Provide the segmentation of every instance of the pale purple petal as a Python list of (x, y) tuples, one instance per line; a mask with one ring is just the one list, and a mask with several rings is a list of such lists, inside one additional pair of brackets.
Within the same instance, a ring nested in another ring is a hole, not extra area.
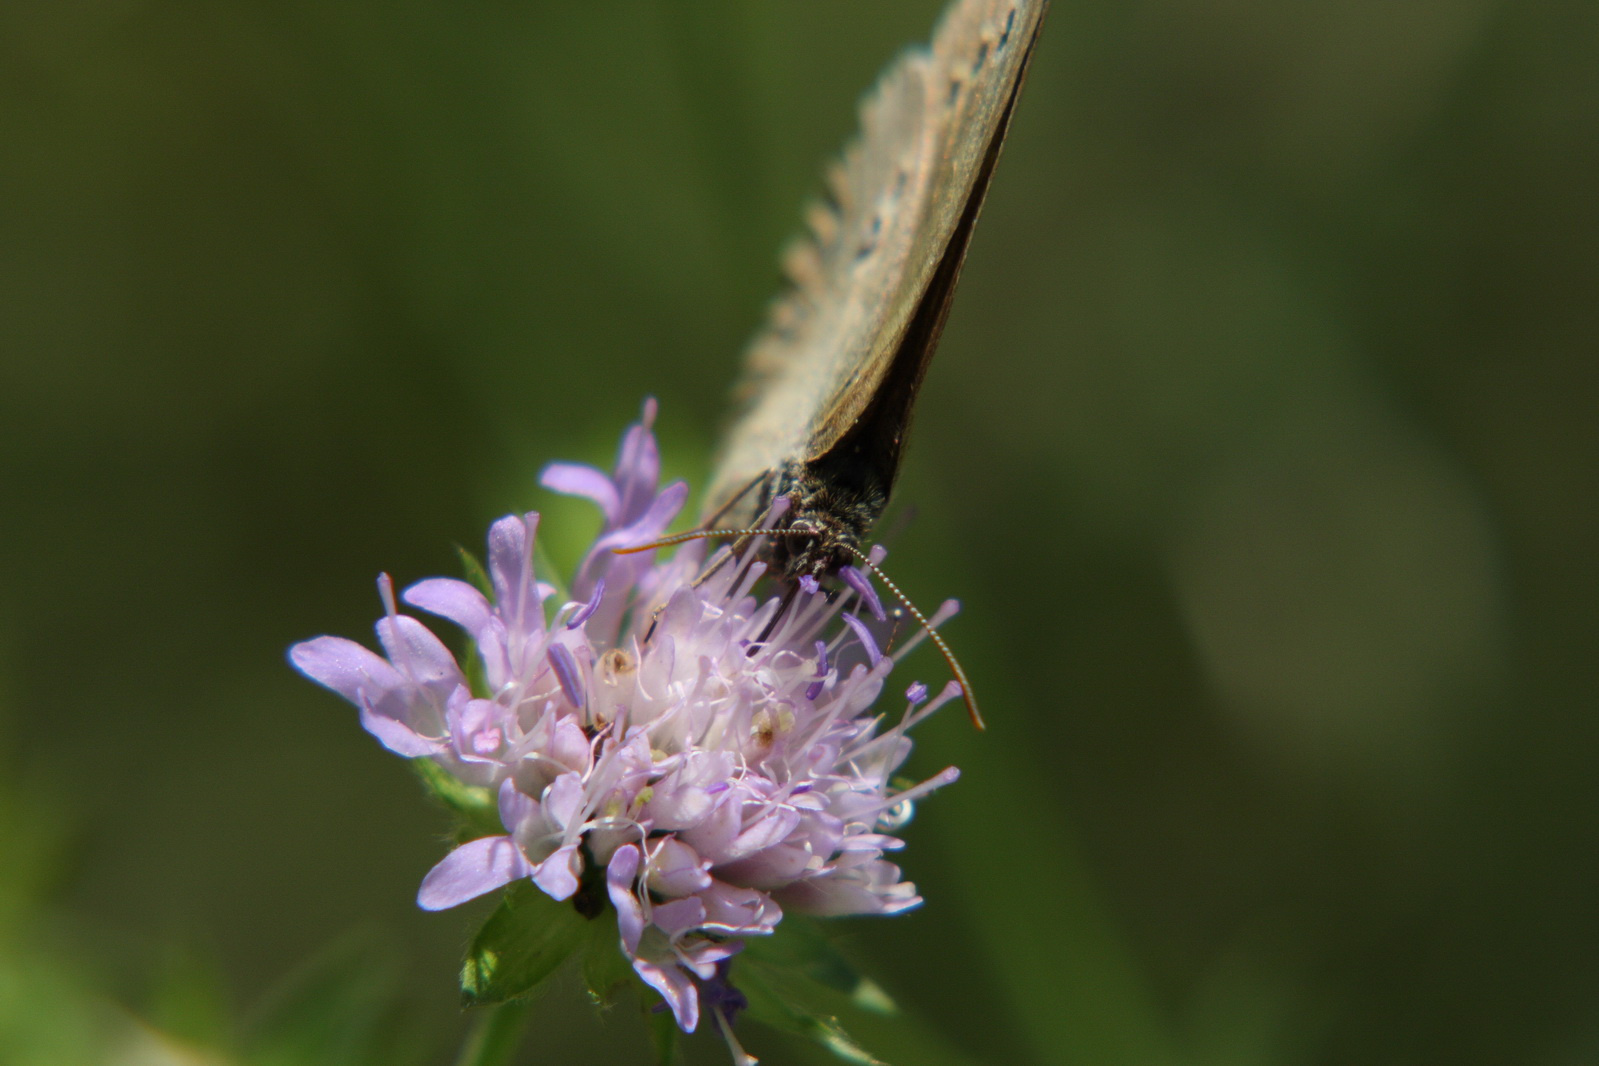
[(324, 636), (296, 644), (290, 650), (290, 661), (305, 675), (360, 706), (364, 694), (373, 698), (406, 684), (404, 677), (387, 661), (356, 642), (341, 637)]
[(634, 588), (653, 568), (654, 552), (617, 555), (612, 549), (639, 546), (661, 537), (687, 498), (688, 486), (680, 480), (665, 488), (640, 518), (603, 534), (583, 562), (571, 585), (573, 596), (587, 597), (601, 578), (607, 581), (607, 590), (586, 626), (592, 640), (596, 635), (607, 641), (615, 639), (624, 613), (631, 602)]
[(677, 959), (680, 966), (686, 968), (702, 981), (709, 981), (715, 976), (718, 963), (738, 953), (743, 947), (742, 942), (715, 941), (696, 938), (686, 940), (676, 945)]
[(816, 664), (813, 676), (817, 679), (808, 684), (805, 690), (805, 698), (810, 701), (815, 701), (825, 689), (825, 682), (828, 672), (828, 662), (826, 642), (817, 639), (814, 643), (816, 654)]
[(615, 481), (621, 496), (621, 521), (626, 522), (646, 507), (658, 484), (660, 468), (660, 455), (652, 430), (657, 408), (655, 399), (651, 397), (644, 402), (640, 421), (628, 428), (624, 435), (614, 472)]
[(729, 852), (742, 827), (743, 799), (735, 795), (723, 795), (705, 818), (680, 832), (681, 838), (694, 847), (699, 854), (716, 864), (734, 858)]
[[(787, 843), (804, 848), (809, 854), (819, 857), (831, 856), (843, 847), (846, 837), (844, 819), (834, 812), (810, 811), (800, 828), (788, 838)], [(757, 856), (751, 861), (759, 861), (762, 856)], [(855, 822), (860, 822), (861, 818), (851, 818)], [(820, 869), (820, 857), (815, 868)]]
[(798, 881), (773, 893), (774, 898), (793, 910), (818, 916), (839, 916), (855, 914), (895, 914), (914, 907), (923, 902), (912, 883), (899, 880), (900, 870), (892, 863), (877, 861), (852, 869)]
[(466, 682), (453, 656), (445, 645), (420, 622), (407, 616), (397, 615), (379, 621), (376, 628), (380, 639), (392, 663), (407, 679), (429, 691), (441, 707), (454, 689)]
[(783, 839), (791, 833), (800, 821), (800, 814), (792, 809), (780, 808), (759, 819), (741, 832), (738, 836), (718, 857), (718, 861), (736, 861), (753, 854)]
[(603, 599), (605, 586), (604, 578), (602, 577), (596, 581), (594, 589), (588, 601), (577, 610), (567, 623), (567, 629), (576, 629), (583, 625), (593, 614)]
[(840, 617), (852, 630), (865, 650), (870, 664), (874, 667), (881, 661), (882, 655), (873, 637), (863, 622), (853, 615), (845, 614)]
[(542, 798), (545, 813), (552, 823), (569, 831), (572, 823), (581, 817), (584, 799), (584, 787), (580, 774), (574, 772), (560, 775), (549, 787)]
[(423, 736), (395, 717), (382, 713), (371, 705), (362, 702), (359, 719), (363, 728), (382, 743), (384, 747), (406, 758), (443, 755), (449, 746), (439, 739)]
[(771, 846), (743, 860), (718, 866), (716, 870), (717, 878), (730, 884), (765, 890), (776, 889), (820, 868), (821, 862), (810, 849), (785, 844)]
[(633, 964), (635, 971), (644, 982), (657, 990), (671, 1009), (680, 1028), (685, 1032), (693, 1032), (697, 1026), (699, 1015), (698, 995), (692, 979), (673, 963), (663, 966), (636, 957)]
[(547, 651), (548, 660), (563, 693), (572, 706), (580, 709), (584, 707), (583, 688), (576, 661), (570, 650), (563, 645), (551, 643)]
[(682, 481), (676, 481), (663, 488), (639, 517), (617, 533), (617, 537), (630, 536), (635, 544), (651, 536), (657, 536), (667, 528), (685, 503), (689, 492), (688, 485)]
[(782, 909), (765, 893), (748, 888), (718, 882), (709, 890), (698, 895), (706, 910), (700, 926), (708, 932), (731, 936), (764, 935), (770, 933), (781, 919)]
[(697, 897), (691, 896), (655, 904), (651, 917), (652, 924), (667, 934), (669, 938), (675, 939), (703, 924), (706, 912), (704, 902)]
[(450, 908), (499, 888), (513, 880), (531, 875), (531, 867), (508, 836), (494, 836), (471, 841), (454, 849), (425, 876), (418, 894), (418, 905), (424, 909), (436, 911)]
[(507, 777), (500, 785), (497, 798), (499, 815), (502, 823), (508, 831), (514, 834), (519, 826), (540, 812), (537, 802), (517, 789), (513, 780)]
[(692, 631), (705, 616), (706, 604), (691, 588), (684, 586), (673, 593), (655, 620), (656, 632), (663, 637), (690, 637)]
[(563, 716), (553, 724), (546, 755), (553, 761), (572, 770), (583, 772), (589, 768), (591, 750), (589, 739), (574, 716)]
[(708, 872), (709, 864), (701, 859), (691, 847), (673, 837), (664, 837), (652, 850), (647, 883), (652, 891), (668, 898), (685, 896), (707, 889), (713, 882)]
[(402, 595), (404, 601), (420, 609), (454, 622), (474, 638), (487, 626), (492, 616), (493, 608), (486, 597), (475, 587), (464, 581), (446, 578), (429, 578), (410, 586)]
[(649, 817), (656, 828), (669, 831), (686, 829), (701, 823), (710, 812), (715, 802), (714, 797), (705, 787), (696, 784), (680, 785), (673, 783), (654, 794), (647, 805)]
[(575, 844), (569, 844), (558, 849), (533, 869), (531, 876), (535, 883), (554, 900), (563, 901), (571, 897), (579, 887), (582, 864)]
[(617, 610), (627, 602), (629, 589), (652, 565), (653, 553), (618, 555), (612, 549), (639, 546), (661, 537), (687, 499), (688, 485), (679, 481), (666, 486), (641, 515), (602, 535), (586, 558), (573, 585), (574, 595), (584, 595), (600, 577), (614, 575), (611, 594), (602, 601), (601, 610)]
[(629, 955), (637, 953), (645, 923), (642, 907), (634, 894), (634, 882), (641, 859), (638, 845), (629, 844), (617, 849), (607, 866), (607, 888), (609, 897), (618, 914), (618, 922), (623, 946)]
[(489, 532), (488, 569), (500, 617), (508, 633), (526, 636), (535, 636), (543, 632), (542, 600), (546, 594), (545, 587), (533, 580), (532, 547), (539, 516), (535, 511), (522, 516), (507, 516), (494, 523)]
[[(705, 820), (718, 800), (711, 789), (718, 785), (725, 785), (732, 775), (734, 764), (732, 752), (699, 752), (684, 761), (678, 770), (655, 784), (648, 808), (650, 816), (657, 829), (683, 829), (696, 825)], [(736, 820), (739, 816), (736, 805), (729, 816)]]
[(471, 698), (467, 689), (462, 685), (451, 694), (446, 713), (446, 720), (456, 756), (467, 762), (498, 762), (497, 757), (504, 745), (508, 713), (499, 704), (491, 700)]
[(620, 500), (615, 486), (609, 477), (595, 468), (579, 464), (557, 462), (549, 464), (540, 475), (539, 481), (543, 487), (562, 494), (589, 499), (600, 507), (608, 523), (615, 522), (620, 515)]
[(854, 566), (843, 566), (838, 572), (841, 579), (858, 594), (874, 617), (880, 621), (886, 620), (886, 613), (875, 589), (865, 575)]

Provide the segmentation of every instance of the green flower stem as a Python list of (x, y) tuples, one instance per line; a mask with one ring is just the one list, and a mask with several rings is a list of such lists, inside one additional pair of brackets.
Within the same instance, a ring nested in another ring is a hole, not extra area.
[(506, 1066), (518, 1046), (526, 1024), (529, 1004), (526, 999), (504, 1001), (491, 1007), (479, 1008), (468, 1036), (456, 1061), (456, 1066)]

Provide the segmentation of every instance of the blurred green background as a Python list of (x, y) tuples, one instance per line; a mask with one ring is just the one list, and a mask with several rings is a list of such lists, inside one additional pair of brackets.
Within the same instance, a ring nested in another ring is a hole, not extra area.
[[(921, 806), (903, 862), (929, 902), (905, 919), (841, 923), (847, 947), (905, 1007), (912, 1024), (864, 1036), (892, 1062), (1362, 1064), (1599, 1063), (1596, 531), (1599, 456), (1599, 6), (1585, 0), (1056, 1), (921, 409), (896, 504), (917, 519), (896, 541), (890, 570), (926, 606), (959, 595), (967, 611), (948, 627), (992, 725), (978, 737), (955, 710), (923, 730), (913, 770), (962, 765), (962, 782)], [(554, 457), (605, 462), (644, 394), (658, 395), (669, 473), (702, 482), (740, 350), (778, 286), (777, 251), (854, 122), (855, 100), (899, 47), (927, 38), (939, 0), (324, 3), (234, 0), (9, 0), (0, 12), (0, 696), (13, 799), (53, 819), (13, 940), (141, 1010), (173, 965), (243, 1015), (328, 943), (357, 931), (392, 947), (395, 988), (426, 1061), (447, 1061), (459, 1033), (454, 968), (477, 911), (426, 915), (411, 900), (446, 827), (403, 766), (359, 729), (352, 708), (289, 670), (287, 644), (323, 632), (370, 638), (379, 569), (403, 582), (458, 570), (453, 544), (477, 547), (494, 516), (538, 507), (561, 554), (592, 531), (593, 517), (536, 489), (536, 471)], [(633, 1013), (599, 1027), (572, 985), (539, 1001), (526, 1062), (646, 1062)], [(774, 1065), (825, 1057), (755, 1029), (749, 1046)], [(11, 860), (40, 823), (12, 811)], [(690, 1062), (726, 1061), (708, 1037), (690, 1044)], [(937, 685), (945, 667), (924, 655), (913, 671)], [(37, 968), (0, 995), (38, 994)]]

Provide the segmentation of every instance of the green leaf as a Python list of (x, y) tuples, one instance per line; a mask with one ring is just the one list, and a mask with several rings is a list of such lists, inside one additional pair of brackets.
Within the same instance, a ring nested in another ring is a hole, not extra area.
[[(488, 698), (492, 695), (489, 690), (483, 661), (470, 634), (463, 639), (462, 651), (456, 656), (466, 679), (469, 690), (475, 698)], [(490, 576), (477, 556), (458, 544), (456, 549), (461, 561), (466, 580), (492, 601), (495, 596)]]
[(615, 911), (608, 908), (600, 916), (588, 922), (589, 929), (583, 959), (583, 977), (588, 994), (597, 1007), (607, 1008), (613, 1005), (617, 991), (629, 983), (634, 972), (620, 946), (620, 940)]
[(174, 943), (163, 947), (152, 977), (150, 998), (145, 1017), (154, 1030), (192, 1045), (214, 1048), (224, 1048), (230, 1042), (233, 1019), (226, 993), (227, 982), (220, 963), (208, 954)]
[(530, 993), (583, 943), (587, 923), (569, 903), (557, 903), (525, 879), (509, 887), (499, 906), (475, 936), (462, 966), (461, 983), (463, 1001), (468, 1007), (492, 1004)]
[[(483, 663), (469, 635), (465, 640), (462, 652), (456, 656), (466, 678), (469, 690), (476, 698), (489, 698), (489, 693)], [(483, 565), (476, 555), (458, 544), (456, 550), (461, 561), (466, 580), (492, 601), (494, 597), (491, 579)]]
[(255, 1066), (341, 1066), (416, 1061), (426, 1050), (402, 1031), (394, 991), (398, 965), (391, 951), (363, 935), (336, 944), (287, 980), (265, 1001), (249, 1028), (243, 1061)]
[(467, 684), (467, 688), (474, 698), (487, 699), (493, 697), (488, 685), (485, 666), (473, 640), (469, 638), (462, 638), (462, 646), (456, 657), (460, 665)]
[(818, 923), (795, 916), (787, 916), (779, 934), (749, 940), (743, 956), (769, 968), (789, 974), (797, 974), (847, 996), (856, 1007), (889, 1017), (898, 1013), (897, 1005), (876, 982), (860, 973)]
[(679, 1031), (674, 1014), (669, 1010), (656, 1010), (659, 998), (646, 996), (642, 999), (645, 1022), (656, 1059), (657, 1066), (673, 1066), (677, 1061)]
[(557, 604), (563, 603), (571, 599), (567, 584), (558, 577), (563, 571), (556, 566), (546, 547), (545, 538), (535, 538), (534, 547), (534, 563), (537, 580), (549, 585), (556, 590), (554, 599)]
[(862, 1048), (843, 1028), (837, 1018), (815, 1004), (818, 989), (817, 982), (788, 975), (778, 968), (763, 964), (760, 960), (741, 958), (735, 983), (749, 1001), (749, 1017), (778, 1029), (805, 1037), (826, 1048), (843, 1061), (863, 1066), (886, 1066), (883, 1062)]
[(491, 835), (502, 835), (505, 831), (499, 816), (498, 804), (493, 793), (485, 788), (465, 784), (430, 758), (410, 759), (410, 764), (430, 795), (459, 818), (460, 824), (455, 834), (456, 843)]
[(854, 1005), (863, 1010), (888, 1017), (896, 1016), (899, 1012), (898, 1005), (879, 984), (870, 978), (862, 976), (851, 994), (851, 1000)]
[(457, 544), (456, 549), (461, 561), (466, 580), (492, 601), (494, 592), (489, 574), (480, 559), (471, 551)]
[(474, 1020), (472, 1030), (456, 1061), (456, 1066), (504, 1066), (511, 1061), (521, 1042), (527, 1021), (528, 1006), (526, 1001), (502, 1003), (481, 1009)]

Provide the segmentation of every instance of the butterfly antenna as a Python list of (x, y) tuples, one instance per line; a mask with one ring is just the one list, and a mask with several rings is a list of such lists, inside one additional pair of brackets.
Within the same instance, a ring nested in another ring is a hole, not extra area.
[[(678, 544), (697, 539), (742, 537), (761, 535), (781, 535), (790, 531), (769, 529), (713, 529), (711, 530), (698, 530), (657, 539), (641, 545), (611, 549), (613, 554), (624, 555), (637, 553)], [(795, 529), (795, 533), (808, 532)]]
[[(613, 554), (624, 555), (633, 554), (699, 539), (722, 538), (737, 538), (741, 540), (755, 536), (771, 535), (775, 536), (807, 534), (811, 531), (799, 529), (755, 528), (721, 529), (702, 528), (697, 530), (660, 538), (640, 545), (611, 549)], [(782, 498), (772, 504), (767, 513), (774, 519), (782, 514), (787, 505)], [(744, 488), (731, 502), (735, 502), (760, 480), (756, 479)], [(724, 514), (730, 505), (726, 505), (712, 518), (713, 522)]]
[(972, 695), (971, 686), (964, 671), (945, 640), (903, 591), (863, 552), (849, 544), (841, 544), (844, 548), (852, 554), (881, 581), (905, 607), (922, 627), (942, 655), (962, 690), (962, 696), (973, 726), (980, 731), (987, 729)]

